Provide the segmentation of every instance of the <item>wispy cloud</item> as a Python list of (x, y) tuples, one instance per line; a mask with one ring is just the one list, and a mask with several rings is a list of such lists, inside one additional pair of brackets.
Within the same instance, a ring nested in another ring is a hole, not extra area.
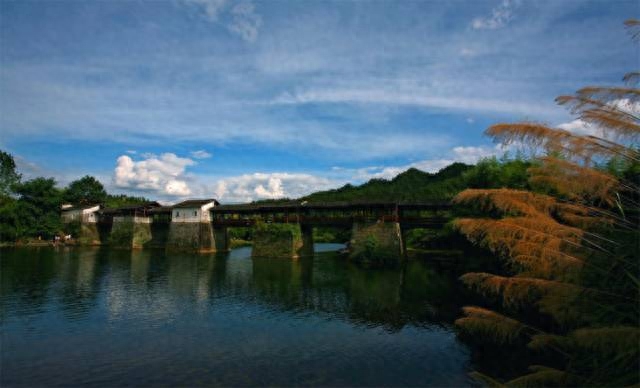
[(257, 39), (259, 30), (262, 24), (262, 17), (255, 12), (255, 6), (249, 2), (245, 1), (234, 6), (231, 11), (232, 17), (232, 21), (228, 26), (229, 29), (240, 36), (246, 41), (253, 42)]
[(519, 0), (502, 0), (502, 2), (491, 11), (491, 15), (487, 17), (481, 17), (475, 18), (472, 22), (472, 27), (475, 29), (488, 29), (492, 30), (502, 28), (513, 19), (513, 11), (520, 5), (521, 1)]
[(523, 101), (502, 99), (479, 98), (451, 95), (433, 94), (428, 88), (417, 86), (406, 86), (399, 88), (337, 88), (315, 89), (292, 93), (286, 92), (273, 99), (272, 104), (302, 104), (321, 103), (384, 104), (395, 106), (401, 106), (405, 105), (429, 108), (437, 108), (465, 112), (480, 112), (507, 113), (515, 115), (530, 115), (548, 117), (555, 110), (552, 104), (536, 105)]
[(224, 25), (228, 30), (237, 35), (247, 42), (255, 42), (258, 36), (260, 27), (262, 26), (262, 18), (255, 10), (255, 5), (249, 1), (236, 2), (232, 0), (182, 0), (186, 5), (198, 8), (201, 12), (202, 17), (213, 23)]
[(205, 18), (212, 22), (217, 22), (219, 18), (219, 15), (223, 10), (227, 4), (227, 0), (182, 0), (185, 4), (197, 7), (201, 9)]
[(198, 151), (194, 151), (190, 152), (190, 154), (193, 158), (198, 159), (206, 159), (211, 157), (213, 155), (212, 154), (204, 150), (196, 150)]

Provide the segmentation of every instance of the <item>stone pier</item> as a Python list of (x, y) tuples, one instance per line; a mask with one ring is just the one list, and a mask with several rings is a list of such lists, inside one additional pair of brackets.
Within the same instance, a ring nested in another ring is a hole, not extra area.
[(65, 222), (64, 225), (63, 230), (65, 234), (69, 234), (75, 239), (77, 244), (85, 246), (100, 245), (103, 243), (102, 238), (101, 231), (98, 224), (94, 222), (90, 223), (79, 221)]
[(269, 258), (296, 258), (313, 254), (313, 245), (312, 241), (311, 228), (301, 227), (301, 225), (293, 223), (287, 224), (274, 224), (260, 223), (255, 226), (253, 237), (253, 242), (252, 257)]
[(169, 228), (169, 233), (166, 246), (167, 250), (175, 251), (216, 252), (216, 241), (214, 237), (214, 229), (210, 222), (171, 222)]
[(225, 227), (214, 227), (213, 230), (214, 241), (215, 251), (218, 252), (228, 252), (230, 247), (229, 240), (228, 229)]
[(151, 225), (152, 221), (150, 217), (134, 216), (113, 216), (113, 222), (109, 239), (109, 245), (118, 248), (141, 249), (152, 239)]
[(399, 223), (395, 222), (388, 222), (379, 221), (370, 223), (354, 223), (352, 231), (352, 238), (350, 242), (350, 259), (366, 264), (377, 265), (393, 265), (398, 263), (404, 259), (404, 250), (401, 231)]
[(161, 221), (153, 220), (150, 226), (151, 234), (151, 240), (145, 244), (145, 248), (149, 248), (160, 249), (165, 248), (168, 240), (169, 232), (169, 227), (170, 223)]
[(301, 256), (313, 256), (314, 252), (313, 228), (312, 225), (302, 224), (300, 226), (302, 238), (302, 242), (303, 244), (301, 250)]
[(102, 245), (101, 236), (98, 224), (94, 222), (90, 223), (86, 223), (82, 222), (80, 225), (80, 230), (78, 236), (78, 243), (81, 245)]

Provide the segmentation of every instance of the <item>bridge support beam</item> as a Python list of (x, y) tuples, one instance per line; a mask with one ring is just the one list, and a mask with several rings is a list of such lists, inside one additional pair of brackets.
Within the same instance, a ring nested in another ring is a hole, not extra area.
[(167, 243), (171, 223), (167, 222), (153, 221), (150, 227), (152, 239), (145, 244), (145, 248), (165, 248)]
[(302, 238), (302, 246), (300, 252), (300, 256), (313, 256), (314, 252), (313, 228), (312, 225), (305, 224), (301, 224), (300, 226)]
[(229, 243), (228, 229), (225, 227), (213, 227), (213, 233), (215, 244), (215, 252), (228, 252), (230, 244)]
[[(305, 255), (309, 245), (305, 246), (303, 238), (303, 229), (300, 224), (295, 223), (287, 224), (261, 223), (254, 226), (253, 240), (252, 257), (259, 258), (297, 258)], [(304, 234), (307, 235), (311, 232), (308, 230)], [(306, 239), (312, 241), (312, 237)]]
[(181, 251), (210, 252), (214, 252), (216, 249), (213, 226), (207, 222), (171, 222), (169, 229), (169, 234), (166, 249), (170, 251)]
[(379, 221), (372, 223), (354, 223), (352, 233), (352, 237), (350, 243), (350, 258), (358, 262), (369, 265), (379, 266), (394, 265), (400, 263), (404, 258), (404, 250), (401, 232), (399, 223), (395, 222), (385, 222)]
[(407, 237), (409, 232), (410, 231), (401, 227), (400, 228), (400, 232), (402, 249), (402, 253), (404, 257), (407, 257), (408, 256), (407, 249)]

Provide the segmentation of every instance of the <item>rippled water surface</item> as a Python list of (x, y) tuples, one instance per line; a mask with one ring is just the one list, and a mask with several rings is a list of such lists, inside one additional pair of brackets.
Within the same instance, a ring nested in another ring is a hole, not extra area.
[[(460, 312), (459, 290), (453, 275), (432, 268), (428, 263), (409, 261), (405, 267), (392, 270), (363, 269), (346, 262), (332, 252), (317, 252), (314, 258), (297, 260), (251, 259), (250, 248), (237, 249), (226, 255), (165, 254), (161, 251), (121, 251), (105, 249), (57, 248), (1, 249), (0, 316), (1, 347), (0, 386), (32, 385), (97, 385), (108, 386), (135, 385), (370, 385), (468, 386), (469, 351), (456, 340), (451, 323)], [(317, 251), (330, 251), (337, 246), (317, 243)]]

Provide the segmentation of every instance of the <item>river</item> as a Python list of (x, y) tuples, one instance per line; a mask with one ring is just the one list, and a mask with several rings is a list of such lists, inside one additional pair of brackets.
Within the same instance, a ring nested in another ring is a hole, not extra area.
[(162, 251), (126, 251), (103, 248), (3, 248), (0, 252), (0, 305), (1, 357), (0, 386), (77, 385), (108, 386), (202, 385), (245, 386), (262, 385), (381, 386), (469, 386), (468, 372), (472, 369), (469, 349), (457, 339), (451, 323), (459, 316), (463, 298), (456, 276), (427, 262), (412, 260), (397, 269), (364, 269), (344, 260), (334, 252), (340, 244), (317, 244), (315, 257), (296, 260), (250, 258), (250, 248), (241, 248), (219, 255), (167, 254)]

